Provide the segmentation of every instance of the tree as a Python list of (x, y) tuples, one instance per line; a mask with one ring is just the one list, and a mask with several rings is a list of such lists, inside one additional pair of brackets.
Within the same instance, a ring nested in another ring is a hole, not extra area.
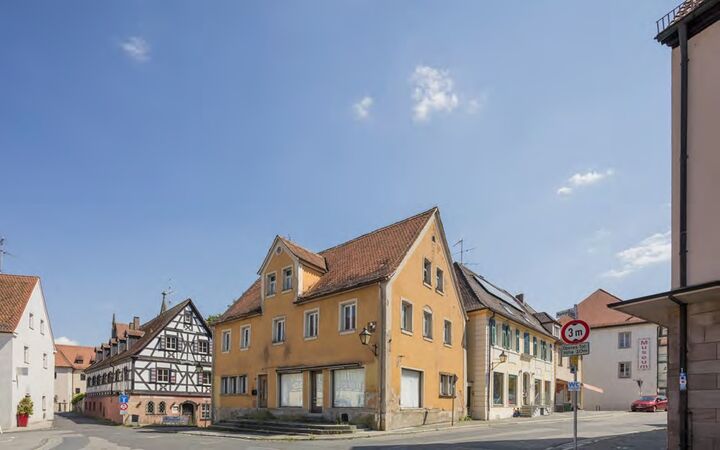
[(218, 321), (222, 315), (223, 314), (211, 314), (213, 315), (209, 315), (206, 319), (206, 321), (210, 326), (214, 325), (214, 323)]

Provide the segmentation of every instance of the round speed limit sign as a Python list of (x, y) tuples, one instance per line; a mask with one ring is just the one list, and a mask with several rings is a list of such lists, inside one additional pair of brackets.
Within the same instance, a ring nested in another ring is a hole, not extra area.
[(561, 333), (561, 337), (564, 342), (568, 344), (578, 344), (584, 342), (589, 336), (590, 332), (590, 328), (588, 324), (581, 320), (577, 319), (567, 322), (562, 328)]

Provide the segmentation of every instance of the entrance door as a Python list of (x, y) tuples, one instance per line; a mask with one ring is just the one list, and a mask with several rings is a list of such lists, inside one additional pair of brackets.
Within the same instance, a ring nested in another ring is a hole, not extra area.
[(195, 408), (193, 404), (191, 403), (187, 402), (181, 404), (181, 414), (182, 416), (186, 416), (188, 421), (188, 424), (194, 424), (194, 414)]
[(258, 375), (257, 382), (257, 404), (258, 408), (267, 408), (268, 391), (267, 380), (267, 375)]
[(323, 373), (319, 371), (310, 373), (311, 383), (311, 407), (310, 409), (312, 413), (321, 413), (323, 408)]
[(523, 373), (523, 404), (524, 406), (529, 405), (530, 397), (530, 377), (528, 373)]

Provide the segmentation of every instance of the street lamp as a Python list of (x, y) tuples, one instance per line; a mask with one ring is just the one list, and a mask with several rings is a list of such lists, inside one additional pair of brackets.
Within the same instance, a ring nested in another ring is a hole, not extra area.
[[(360, 340), (363, 346), (369, 346), (370, 339), (373, 334), (369, 329), (369, 328), (374, 331), (375, 327), (374, 323), (370, 322), (367, 327), (363, 328), (359, 335)], [(371, 348), (375, 356), (378, 356), (377, 348), (377, 344), (373, 344)]]

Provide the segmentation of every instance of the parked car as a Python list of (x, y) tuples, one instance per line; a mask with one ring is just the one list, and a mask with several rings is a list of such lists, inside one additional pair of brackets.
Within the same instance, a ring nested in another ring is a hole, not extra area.
[(646, 396), (641, 396), (640, 399), (634, 401), (631, 405), (631, 411), (647, 411), (654, 412), (658, 410), (662, 410), (667, 411), (667, 406), (668, 402), (667, 397), (663, 396), (655, 395), (650, 395)]

